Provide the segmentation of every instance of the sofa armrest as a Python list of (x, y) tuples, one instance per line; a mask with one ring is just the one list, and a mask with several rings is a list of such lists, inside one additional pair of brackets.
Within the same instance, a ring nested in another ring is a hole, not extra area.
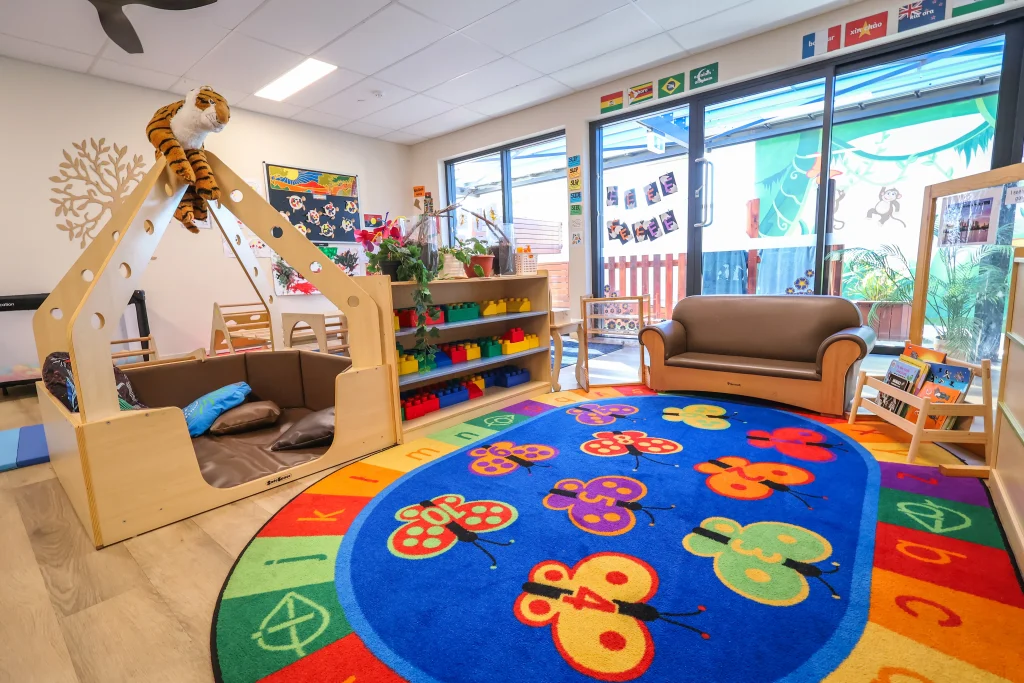
[(865, 358), (873, 349), (876, 339), (876, 332), (870, 326), (858, 326), (844, 329), (832, 335), (823, 341), (818, 350), (816, 362), (817, 370), (821, 372), (826, 351), (833, 344), (842, 341), (854, 341), (860, 348), (859, 360)]
[(665, 359), (685, 352), (686, 348), (686, 336), (685, 329), (682, 324), (674, 320), (668, 320), (661, 323), (644, 327), (640, 332), (640, 339), (642, 344), (644, 334), (656, 334), (661, 337), (665, 348)]

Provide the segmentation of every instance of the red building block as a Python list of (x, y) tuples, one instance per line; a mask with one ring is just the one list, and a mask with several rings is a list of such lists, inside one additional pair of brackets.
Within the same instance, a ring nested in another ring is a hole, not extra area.
[(502, 340), (514, 343), (524, 341), (525, 335), (523, 328), (513, 328), (500, 337)]
[(483, 396), (483, 390), (479, 387), (477, 383), (469, 381), (464, 384), (469, 393), (469, 401)]
[[(412, 328), (418, 326), (418, 316), (415, 309), (402, 309), (397, 312), (401, 328)], [(425, 326), (435, 325), (444, 323), (444, 313), (442, 309), (438, 308), (427, 309)]]
[(428, 393), (419, 395), (401, 402), (404, 410), (405, 420), (411, 420), (440, 409), (439, 400), (436, 395)]

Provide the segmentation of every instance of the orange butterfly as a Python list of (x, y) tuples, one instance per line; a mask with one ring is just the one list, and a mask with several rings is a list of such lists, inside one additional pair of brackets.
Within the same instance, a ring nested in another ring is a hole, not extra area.
[(716, 493), (723, 496), (740, 500), (761, 500), (769, 497), (775, 492), (789, 493), (805, 504), (809, 509), (813, 509), (801, 496), (826, 499), (828, 498), (793, 492), (790, 487), (812, 483), (815, 478), (811, 472), (796, 466), (782, 463), (766, 462), (753, 463), (745, 458), (734, 456), (725, 456), (697, 464), (694, 468), (698, 472), (711, 475), (706, 481), (707, 486)]

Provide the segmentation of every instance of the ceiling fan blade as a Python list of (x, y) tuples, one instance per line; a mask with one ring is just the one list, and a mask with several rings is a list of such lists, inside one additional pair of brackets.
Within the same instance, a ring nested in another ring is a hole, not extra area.
[(193, 9), (213, 4), (218, 0), (132, 0), (131, 4), (137, 4), (157, 9), (172, 11), (177, 11)]
[(100, 23), (108, 37), (129, 54), (139, 54), (143, 52), (141, 41), (134, 28), (125, 14), (121, 3), (113, 3), (100, 0), (90, 0), (98, 12)]

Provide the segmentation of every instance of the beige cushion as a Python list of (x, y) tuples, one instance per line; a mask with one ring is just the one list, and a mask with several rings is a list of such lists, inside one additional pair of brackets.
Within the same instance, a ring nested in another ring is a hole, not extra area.
[(305, 449), (323, 446), (329, 446), (333, 440), (335, 424), (335, 408), (331, 407), (310, 414), (301, 419), (289, 430), (280, 437), (271, 447), (273, 451), (297, 449)]
[(277, 422), (281, 414), (281, 409), (272, 401), (258, 401), (249, 403), (244, 403), (223, 413), (213, 424), (210, 429), (210, 433), (217, 436), (247, 432), (273, 425)]
[(820, 381), (821, 377), (814, 362), (800, 362), (741, 356), (729, 356), (717, 354), (687, 352), (666, 359), (666, 365), (675, 367), (786, 378)]

